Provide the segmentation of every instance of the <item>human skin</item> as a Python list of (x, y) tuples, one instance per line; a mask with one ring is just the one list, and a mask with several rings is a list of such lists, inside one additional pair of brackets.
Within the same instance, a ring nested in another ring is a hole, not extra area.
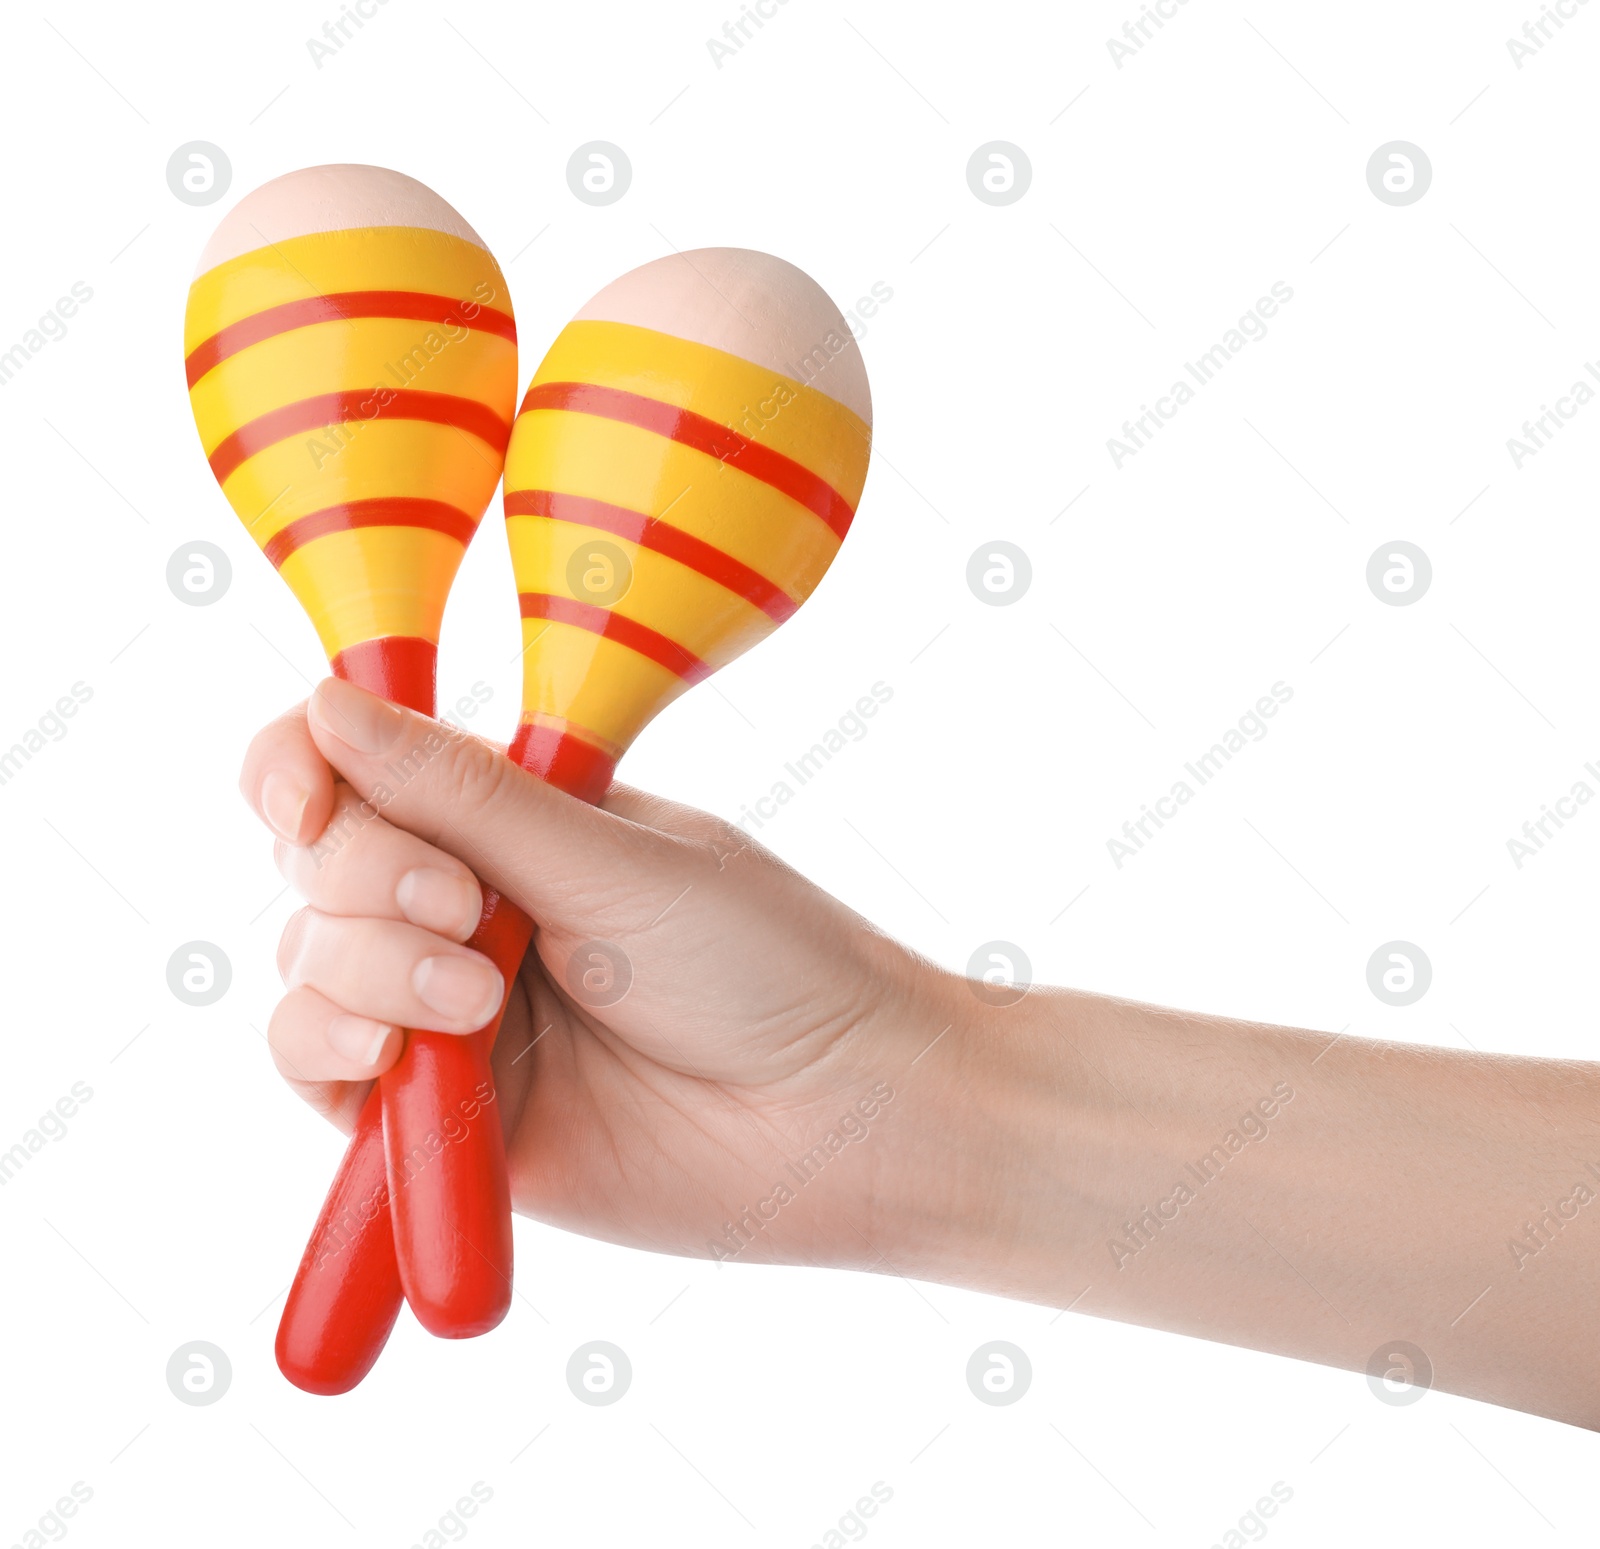
[[(896, 943), (725, 821), (619, 785), (594, 809), (525, 775), (491, 745), (331, 680), (252, 741), (240, 784), (276, 837), (278, 865), (309, 904), (288, 922), (278, 956), (288, 990), (272, 1017), (268, 1041), (289, 1083), (348, 1131), (371, 1079), (399, 1058), (405, 1027), (465, 1033), (501, 993), (493, 967), (463, 946), (477, 919), (480, 876), (538, 922), (496, 1045), (494, 1064), (516, 1209), (569, 1230), (657, 1252), (893, 1272), (1358, 1370), (1403, 1342), (1426, 1352), (1434, 1387), (1600, 1430), (1600, 1356), (1584, 1329), (1600, 1274), (1600, 1066), (1419, 1048), (1173, 1011), (1072, 990), (1035, 988), (1008, 1005)], [(632, 980), (621, 1000), (585, 988), (582, 972), (619, 948)]]

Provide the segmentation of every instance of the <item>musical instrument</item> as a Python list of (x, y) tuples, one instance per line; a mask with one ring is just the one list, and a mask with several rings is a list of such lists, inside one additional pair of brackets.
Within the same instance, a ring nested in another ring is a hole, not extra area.
[[(601, 798), (621, 753), (662, 706), (775, 629), (812, 593), (847, 532), (865, 480), (870, 448), (870, 398), (862, 359), (836, 307), (803, 272), (770, 255), (734, 249), (707, 249), (657, 260), (625, 275), (596, 295), (555, 340), (532, 380), (512, 431), (503, 499), (525, 637), (523, 716), (509, 755), (553, 784), (593, 802)], [(800, 362), (830, 350), (834, 350), (807, 385)]]
[[(447, 591), (500, 476), (517, 386), (515, 325), (504, 275), (478, 236), (456, 211), (420, 182), (383, 168), (330, 165), (289, 174), (251, 193), (216, 228), (189, 293), (185, 331), (186, 375), (201, 442), (222, 492), (311, 618), (335, 674), (427, 715), (433, 714), (436, 647)], [(403, 1288), (424, 1325), (457, 1337), (495, 1326), (510, 1303), (510, 1209), (499, 1114), (491, 1108), (433, 1156), (440, 1130), (492, 1085), (487, 1057), (498, 1020), (471, 1037), (412, 1032), (401, 1060), (374, 1086), (308, 1246), (280, 1324), (276, 1354), (287, 1377), (312, 1392), (341, 1392), (364, 1376), (394, 1324)], [(509, 984), (526, 944), (527, 922), (489, 892), (473, 946), (496, 956)]]

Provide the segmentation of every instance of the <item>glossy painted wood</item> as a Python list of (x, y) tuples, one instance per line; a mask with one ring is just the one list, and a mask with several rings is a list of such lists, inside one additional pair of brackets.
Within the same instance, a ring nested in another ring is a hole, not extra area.
[[(622, 277), (593, 298), (553, 342), (524, 397), (507, 452), (503, 502), (523, 621), (524, 701), (518, 748), (543, 749), (542, 758), (612, 764), (662, 706), (770, 633), (810, 595), (837, 553), (862, 492), (870, 453), (870, 399), (858, 350), (837, 310), (813, 280), (777, 257), (735, 249), (707, 249), (657, 261)], [(828, 363), (812, 370), (818, 350)]]
[[(448, 587), (498, 479), (516, 388), (515, 324), (500, 268), (460, 216), (423, 185), (383, 169), (333, 166), (289, 175), (248, 196), (219, 227), (191, 289), (186, 320), (186, 376), (203, 448), (216, 478), (247, 529), (300, 599), (338, 675), (427, 715), (433, 714), (436, 642)], [(321, 1394), (348, 1390), (368, 1371), (396, 1318), (402, 1285), (417, 1288), (419, 1317), (435, 1332), (458, 1337), (491, 1328), (508, 1306), (511, 1269), (510, 1208), (500, 1125), (481, 1121), (493, 1109), (489, 1054), (498, 1020), (472, 1037), (410, 1033), (404, 1055), (365, 1107), (286, 1304), (277, 1345), (280, 1366), (294, 1383)], [(507, 909), (486, 908), (484, 935), (516, 967)], [(409, 1159), (445, 1147), (422, 1169)]]
[(275, 1354), (279, 1369), (292, 1384), (315, 1395), (337, 1395), (355, 1387), (372, 1367), (393, 1329), (403, 1300), (390, 1215), (380, 1093), (375, 1085), (366, 1101), (290, 1287), (276, 1335)]
[[(512, 1211), (503, 1140), (503, 1118), (489, 1061), (505, 1008), (505, 999), (492, 1024), (468, 1037), (412, 1034), (406, 1056), (381, 1077), (384, 1146), (399, 1276), (408, 1302), (421, 1324), (438, 1337), (465, 1338), (488, 1332), (504, 1318), (512, 1299)], [(485, 888), (481, 920), (468, 945), (490, 957), (503, 976), (509, 997), (533, 932), (530, 918), (493, 889)]]

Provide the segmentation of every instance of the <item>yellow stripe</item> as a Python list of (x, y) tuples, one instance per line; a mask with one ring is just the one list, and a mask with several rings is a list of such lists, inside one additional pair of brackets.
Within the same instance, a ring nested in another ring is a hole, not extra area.
[(519, 416), (507, 458), (506, 490), (542, 489), (597, 499), (665, 520), (740, 560), (802, 602), (814, 589), (837, 551), (839, 541), (819, 518), (776, 490), (732, 466), (643, 429), (594, 416), (555, 410), (543, 410)]
[[(870, 431), (857, 415), (826, 395), (768, 367), (756, 365), (736, 355), (653, 330), (613, 322), (577, 321), (568, 324), (542, 361), (531, 385), (554, 381), (576, 381), (621, 389), (692, 410), (802, 464), (827, 482), (854, 508), (859, 500), (869, 461)], [(796, 356), (823, 342), (797, 340)], [(790, 363), (797, 372), (804, 369), (797, 360)]]
[(465, 551), (459, 543), (439, 533), (410, 528), (370, 528), (327, 534), (287, 557), (280, 571), (313, 622), (328, 658), (360, 642), (388, 635), (418, 636), (436, 642), (446, 596)]
[(304, 398), (334, 391), (363, 391), (379, 386), (449, 394), (477, 399), (509, 424), (516, 403), (516, 348), (510, 342), (488, 334), (466, 332), (449, 341), (428, 323), (373, 318), (320, 324), (265, 340), (223, 361), (191, 389), (192, 408), (208, 456), (227, 435), (258, 416)]
[(461, 238), (421, 228), (373, 227), (307, 235), (264, 246), (219, 265), (197, 278), (190, 287), (185, 324), (185, 355), (223, 327), (275, 305), (319, 295), (365, 290), (411, 290), (477, 302), (507, 313), (513, 311), (506, 283), (497, 263), (487, 251)]
[(523, 718), (569, 720), (593, 739), (625, 749), (656, 712), (688, 687), (680, 677), (623, 646), (575, 626), (536, 619), (523, 619), (524, 669)]
[(333, 505), (387, 495), (443, 500), (475, 518), (487, 507), (500, 476), (496, 454), (468, 433), (432, 423), (376, 420), (355, 422), (283, 441), (246, 460), (227, 480), (223, 491), (253, 538), (262, 545), (290, 521)]
[[(516, 516), (507, 523), (518, 592), (544, 593), (604, 608), (648, 627), (714, 667), (723, 666), (776, 627), (769, 615), (717, 583), (667, 557), (612, 535), (581, 525), (530, 516)], [(588, 575), (598, 578), (602, 591), (584, 585)]]

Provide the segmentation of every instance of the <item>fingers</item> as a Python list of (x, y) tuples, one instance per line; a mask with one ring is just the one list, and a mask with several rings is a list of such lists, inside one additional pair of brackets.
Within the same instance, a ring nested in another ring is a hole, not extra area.
[(292, 916), (280, 942), (278, 961), (283, 980), (291, 990), (307, 986), (347, 1011), (379, 1023), (450, 1033), (471, 1033), (489, 1022), (501, 1006), (505, 988), (501, 974), (485, 956), (408, 923), (382, 919), (342, 917), (307, 908)]
[(668, 862), (676, 857), (676, 840), (570, 798), (521, 770), (490, 745), (391, 704), (346, 683), (331, 679), (320, 684), (308, 706), (308, 726), (317, 748), (359, 795), (394, 824), (462, 858), (476, 873), (537, 917), (561, 912), (577, 901), (593, 904), (597, 887), (626, 891), (646, 921), (683, 888)]
[(482, 890), (470, 870), (459, 860), (414, 835), (389, 825), (342, 782), (336, 789), (332, 815), (312, 846), (279, 844), (274, 849), (280, 872), (305, 901), (324, 914), (403, 920), (458, 942), (465, 942), (476, 928), (482, 909)]
[(274, 721), (256, 735), (247, 751), (239, 782), (242, 794), (257, 814), (281, 839), (291, 844), (306, 844), (326, 826), (333, 807), (334, 775), (310, 736), (305, 705), (301, 704)]
[(397, 1060), (404, 1041), (396, 1026), (350, 1013), (314, 989), (304, 986), (290, 990), (280, 1001), (268, 1025), (268, 1043), (280, 1073), (297, 1084), (368, 1080), (380, 1074)]

